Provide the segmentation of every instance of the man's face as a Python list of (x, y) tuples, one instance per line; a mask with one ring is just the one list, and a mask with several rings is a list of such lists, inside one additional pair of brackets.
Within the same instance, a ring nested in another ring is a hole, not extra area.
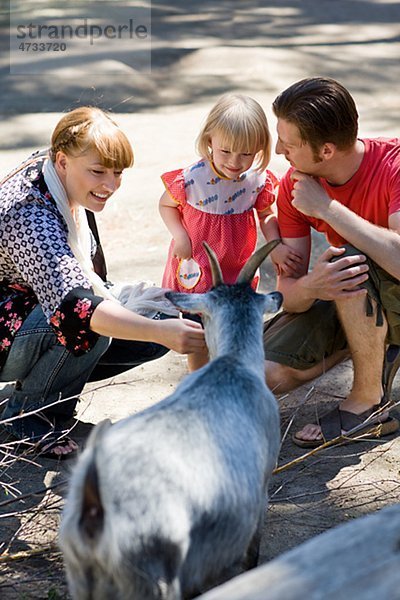
[(321, 165), (320, 161), (317, 161), (314, 152), (309, 143), (302, 142), (297, 126), (283, 119), (278, 119), (277, 128), (278, 139), (275, 150), (277, 154), (283, 154), (292, 166), (296, 169), (307, 174), (313, 175), (317, 175)]

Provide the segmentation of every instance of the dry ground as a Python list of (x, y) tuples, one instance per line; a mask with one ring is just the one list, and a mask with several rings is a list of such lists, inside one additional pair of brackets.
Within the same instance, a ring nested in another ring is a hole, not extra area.
[[(263, 105), (274, 129), (270, 106), (277, 93), (293, 81), (309, 75), (322, 74), (338, 78), (352, 91), (360, 110), (362, 135), (398, 135), (398, 101), (400, 89), (398, 73), (400, 7), (397, 2), (378, 0), (320, 0), (279, 0), (268, 2), (252, 0), (245, 3), (203, 1), (200, 15), (196, 1), (153, 2), (152, 26), (153, 44), (151, 75), (136, 74), (130, 66), (129, 52), (122, 54), (110, 47), (102, 75), (88, 75), (83, 55), (78, 62), (65, 59), (63, 73), (30, 77), (8, 75), (7, 28), (0, 29), (0, 44), (4, 51), (0, 64), (1, 90), (0, 177), (34, 150), (47, 144), (50, 133), (62, 111), (84, 102), (114, 108), (116, 118), (131, 138), (136, 154), (136, 166), (126, 176), (121, 189), (99, 221), (112, 280), (151, 279), (159, 284), (169, 237), (157, 214), (157, 201), (162, 189), (158, 174), (194, 159), (194, 141), (203, 118), (217, 97), (225, 91), (239, 90), (255, 97)], [(364, 442), (328, 450), (306, 459), (277, 474), (272, 481), (270, 505), (262, 545), (262, 562), (337, 524), (399, 501), (399, 437), (379, 442)], [(0, 453), (0, 480), (3, 484), (0, 525), (0, 597), (4, 600), (67, 597), (60, 558), (55, 547), (58, 519), (69, 466), (45, 461), (10, 460)], [(80, 402), (75, 435), (83, 443), (91, 426), (106, 417), (117, 420), (165, 397), (186, 373), (185, 359), (171, 352), (158, 361), (136, 369), (101, 386), (87, 386)], [(351, 383), (351, 362), (344, 363), (323, 377), (280, 400), (283, 437), (292, 418), (291, 432), (345, 395)], [(279, 464), (284, 465), (303, 453), (291, 443), (289, 432), (284, 439)], [(274, 288), (273, 274), (267, 265), (263, 274), (263, 288)], [(271, 167), (281, 174), (287, 166), (282, 158), (273, 156)], [(68, 20), (78, 4), (70, 3), (59, 13)], [(394, 384), (394, 399), (400, 400), (399, 386)], [(123, 3), (128, 14), (135, 2)], [(30, 16), (38, 8), (29, 6)], [(19, 3), (26, 12), (29, 5)]]

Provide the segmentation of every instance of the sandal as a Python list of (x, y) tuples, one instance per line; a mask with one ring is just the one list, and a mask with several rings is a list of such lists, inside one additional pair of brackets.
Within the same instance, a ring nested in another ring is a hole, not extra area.
[(46, 416), (39, 413), (28, 417), (22, 417), (8, 424), (3, 425), (4, 429), (16, 440), (20, 442), (16, 445), (17, 451), (24, 452), (32, 456), (47, 458), (55, 460), (66, 460), (76, 456), (78, 448), (74, 449), (67, 453), (63, 453), (59, 454), (53, 451), (56, 448), (67, 448), (73, 440), (64, 434), (62, 430), (54, 427)]
[[(341, 410), (337, 407), (326, 414), (317, 420), (317, 424), (321, 427), (322, 439), (308, 440), (303, 439), (294, 434), (291, 440), (298, 446), (304, 448), (316, 448), (333, 439), (342, 436), (342, 439), (338, 440), (338, 444), (344, 444), (353, 441), (362, 441), (357, 437), (369, 433), (372, 439), (377, 439), (384, 436), (389, 435), (398, 431), (400, 425), (397, 419), (389, 416), (382, 422), (379, 417), (368, 419), (373, 413), (377, 411), (382, 404), (377, 405), (358, 415), (347, 411)], [(365, 427), (360, 427), (357, 431), (350, 435), (343, 433), (351, 430), (363, 424), (365, 422)]]
[(400, 366), (400, 346), (392, 344), (388, 346), (385, 357), (383, 370), (382, 383), (386, 399), (390, 399), (390, 395), (392, 387), (393, 382), (397, 372)]
[(33, 448), (33, 450), (38, 457), (62, 461), (71, 459), (77, 455), (78, 448), (72, 449), (67, 453), (55, 453), (54, 448), (67, 448), (73, 440), (69, 436), (58, 437), (62, 434), (59, 432), (55, 432), (55, 439), (52, 439), (53, 436), (49, 436), (41, 441), (36, 443)]

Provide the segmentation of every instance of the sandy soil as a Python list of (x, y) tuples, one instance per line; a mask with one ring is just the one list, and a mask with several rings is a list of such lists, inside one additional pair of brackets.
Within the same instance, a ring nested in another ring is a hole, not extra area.
[[(393, 2), (358, 0), (246, 2), (243, 11), (235, 3), (203, 1), (201, 16), (197, 4), (191, 0), (152, 4), (152, 74), (134, 72), (130, 50), (119, 51), (113, 44), (90, 60), (103, 66), (103, 71), (92, 76), (85, 56), (65, 58), (57, 73), (31, 76), (8, 75), (7, 28), (0, 30), (0, 47), (5, 51), (0, 59), (1, 90), (0, 101), (0, 177), (35, 149), (46, 146), (50, 134), (62, 111), (81, 103), (95, 103), (105, 108), (114, 107), (116, 118), (131, 138), (136, 154), (136, 166), (126, 175), (121, 189), (100, 219), (99, 225), (108, 261), (110, 277), (115, 281), (147, 278), (159, 283), (170, 238), (156, 211), (162, 187), (158, 174), (194, 160), (194, 141), (204, 116), (220, 93), (236, 89), (253, 96), (264, 106), (274, 131), (270, 106), (277, 93), (292, 82), (308, 75), (323, 74), (340, 79), (352, 92), (359, 106), (361, 135), (395, 135), (399, 93), (398, 60), (400, 47), (398, 31), (400, 4)], [(399, 494), (399, 441), (397, 437), (380, 442), (367, 441), (319, 453), (283, 470), (272, 480), (270, 505), (262, 545), (262, 563), (337, 524), (397, 502)], [(1, 507), (0, 532), (0, 597), (7, 599), (67, 597), (60, 558), (55, 548), (58, 517), (70, 465), (41, 460), (34, 463), (0, 457)], [(114, 421), (136, 412), (168, 395), (186, 373), (185, 359), (171, 352), (160, 360), (131, 371), (104, 384), (86, 386), (79, 406), (75, 435), (82, 445), (92, 425), (109, 416)], [(283, 442), (279, 463), (280, 467), (303, 455), (290, 441), (291, 432), (345, 396), (351, 384), (352, 364), (348, 361), (310, 384), (280, 399)], [(274, 289), (274, 279), (269, 264), (263, 269), (263, 289)], [(274, 156), (270, 167), (281, 175), (286, 167), (284, 159)], [(72, 5), (58, 14), (65, 20), (79, 17)], [(135, 3), (124, 2), (125, 19)], [(38, 16), (38, 8), (29, 7), (29, 15)], [(395, 382), (393, 397), (399, 399), (399, 388)], [(1, 393), (7, 398), (7, 386)], [(323, 242), (316, 238), (318, 249)], [(56, 3), (45, 3), (52, 9)], [(27, 18), (22, 8), (21, 18)]]

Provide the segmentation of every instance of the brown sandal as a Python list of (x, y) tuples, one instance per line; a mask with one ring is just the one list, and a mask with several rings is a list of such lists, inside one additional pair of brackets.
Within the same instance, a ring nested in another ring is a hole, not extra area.
[[(383, 402), (358, 415), (350, 412), (341, 410), (337, 407), (319, 418), (317, 423), (321, 429), (323, 438), (312, 440), (305, 440), (301, 438), (295, 433), (292, 437), (292, 441), (298, 446), (304, 448), (316, 448), (333, 439), (342, 436), (338, 443), (343, 444), (352, 441), (360, 441), (357, 436), (364, 435), (369, 432), (372, 439), (377, 439), (384, 436), (389, 435), (398, 431), (400, 425), (397, 419), (389, 416), (383, 422), (379, 416), (371, 419), (367, 419), (379, 409)], [(347, 432), (357, 427), (357, 430), (348, 437), (346, 433), (342, 434), (342, 431)]]
[(400, 366), (400, 346), (392, 344), (388, 346), (385, 357), (383, 370), (382, 383), (386, 399), (390, 401), (390, 396), (393, 382), (398, 370)]

